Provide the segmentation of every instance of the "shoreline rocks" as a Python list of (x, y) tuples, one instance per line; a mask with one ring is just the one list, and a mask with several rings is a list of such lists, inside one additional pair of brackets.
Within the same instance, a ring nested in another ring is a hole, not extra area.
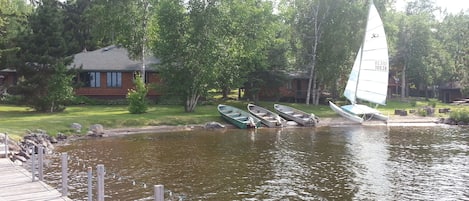
[[(56, 138), (47, 134), (45, 131), (39, 129), (35, 131), (28, 131), (28, 134), (23, 137), (23, 139), (17, 142), (10, 139), (8, 139), (8, 152), (9, 150), (8, 156), (13, 162), (18, 163), (20, 162), (23, 163), (30, 159), (32, 154), (37, 154), (39, 150), (39, 147), (43, 147), (45, 153), (51, 153), (54, 148), (54, 144), (56, 144), (67, 139), (67, 136), (63, 135), (57, 135), (61, 138)], [(4, 134), (0, 136), (0, 140), (4, 141)]]
[(93, 124), (95, 125), (91, 125), (87, 134), (87, 136), (96, 137), (102, 137), (105, 133), (103, 125), (99, 124)]

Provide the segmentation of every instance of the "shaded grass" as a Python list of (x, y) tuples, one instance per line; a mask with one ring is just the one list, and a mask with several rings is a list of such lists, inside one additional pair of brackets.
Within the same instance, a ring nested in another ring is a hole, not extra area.
[[(61, 113), (41, 113), (33, 112), (25, 107), (6, 105), (0, 105), (0, 132), (6, 132), (13, 135), (22, 136), (29, 130), (43, 129), (53, 136), (59, 133), (70, 134), (74, 132), (69, 126), (73, 123), (80, 123), (83, 127), (81, 134), (86, 133), (90, 125), (97, 124), (101, 124), (106, 128), (141, 127), (145, 126), (172, 125), (203, 124), (207, 122), (214, 121), (223, 122), (217, 110), (218, 103), (230, 105), (246, 110), (247, 102), (243, 101), (228, 100), (205, 105), (200, 105), (196, 107), (196, 111), (192, 113), (186, 113), (181, 105), (150, 105), (147, 113), (141, 114), (130, 114), (127, 109), (127, 106), (92, 106), (84, 105), (67, 107), (66, 111)], [(416, 109), (429, 105), (429, 101), (418, 101), (413, 105), (407, 101), (389, 101), (386, 106), (377, 107), (381, 112), (388, 115), (393, 116), (395, 109), (401, 109), (405, 110)], [(328, 105), (321, 105), (317, 106), (298, 103), (281, 103), (316, 115), (321, 118), (334, 117), (339, 116), (331, 110)], [(462, 109), (468, 106), (456, 106), (440, 103), (436, 103), (436, 108), (449, 108), (453, 111)], [(274, 112), (273, 106), (274, 102), (260, 102), (257, 104)], [(439, 114), (436, 110), (435, 115), (447, 117), (447, 114)]]

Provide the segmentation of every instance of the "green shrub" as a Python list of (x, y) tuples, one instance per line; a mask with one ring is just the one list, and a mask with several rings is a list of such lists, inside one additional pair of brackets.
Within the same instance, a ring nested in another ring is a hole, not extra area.
[(141, 76), (137, 76), (135, 80), (135, 89), (130, 89), (127, 94), (127, 99), (129, 104), (128, 111), (133, 114), (141, 114), (146, 112), (148, 108), (148, 104), (146, 98), (148, 91), (147, 87), (146, 87), (142, 77)]
[(428, 110), (422, 108), (418, 109), (418, 112), (417, 112), (419, 116), (423, 116), (423, 117), (427, 116), (427, 111)]
[(103, 103), (106, 105), (125, 105), (129, 104), (129, 100), (128, 98), (126, 99), (117, 99), (103, 100)]
[(75, 96), (71, 101), (66, 104), (71, 105), (126, 105), (128, 104), (128, 100), (124, 98), (118, 99), (112, 98), (114, 99), (105, 99), (91, 98), (84, 96)]
[(8, 94), (10, 95), (5, 95), (0, 97), (0, 103), (7, 104), (11, 104), (18, 105), (23, 103), (23, 96), (19, 95), (12, 95)]
[(434, 108), (429, 106), (424, 106), (426, 107), (422, 107), (418, 109), (417, 114), (421, 116), (433, 116), (435, 111), (435, 109)]
[(439, 100), (432, 99), (430, 101), (429, 99), (428, 106), (429, 106), (433, 108), (435, 108), (438, 101)]
[(469, 111), (467, 109), (463, 109), (461, 110), (451, 111), (450, 116), (450, 118), (457, 122), (464, 122), (469, 123)]
[(102, 104), (102, 102), (98, 100), (94, 99), (84, 96), (74, 96), (69, 104), (74, 105), (79, 105), (83, 104), (90, 105), (98, 105)]

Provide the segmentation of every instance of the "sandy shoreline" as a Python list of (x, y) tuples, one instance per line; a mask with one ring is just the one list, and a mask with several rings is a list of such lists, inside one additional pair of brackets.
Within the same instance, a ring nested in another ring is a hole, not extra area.
[[(172, 126), (162, 125), (160, 126), (156, 126), (134, 127), (125, 128), (105, 129), (103, 137), (116, 136), (136, 134), (149, 133), (175, 132), (196, 130), (207, 129), (204, 125), (186, 125)], [(387, 123), (380, 121), (368, 121), (361, 124), (364, 126), (432, 126), (445, 125), (440, 123), (440, 117), (431, 117), (409, 116), (392, 116)], [(360, 124), (350, 121), (342, 117), (336, 117), (332, 118), (321, 118), (319, 123), (316, 127), (327, 127), (356, 125), (360, 125)], [(225, 129), (235, 128), (234, 126), (224, 121), (218, 122), (225, 125)], [(291, 127), (294, 128), (295, 126)]]

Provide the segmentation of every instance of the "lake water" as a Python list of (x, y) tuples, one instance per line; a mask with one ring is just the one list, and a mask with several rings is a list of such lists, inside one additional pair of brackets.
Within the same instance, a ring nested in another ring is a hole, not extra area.
[[(96, 164), (104, 164), (106, 170), (105, 187), (106, 200), (151, 200), (153, 185), (160, 184), (164, 185), (166, 192), (164, 197), (168, 200), (362, 200), (469, 200), (469, 129), (454, 127), (379, 127), (348, 126), (344, 127), (267, 129), (248, 130), (200, 131), (132, 135), (126, 136), (76, 141), (69, 145), (57, 148), (57, 152), (67, 152), (69, 156), (70, 180), (70, 197), (76, 200), (86, 200), (86, 167), (92, 166), (95, 174)], [(46, 181), (60, 187), (60, 156), (51, 156), (47, 169)]]

